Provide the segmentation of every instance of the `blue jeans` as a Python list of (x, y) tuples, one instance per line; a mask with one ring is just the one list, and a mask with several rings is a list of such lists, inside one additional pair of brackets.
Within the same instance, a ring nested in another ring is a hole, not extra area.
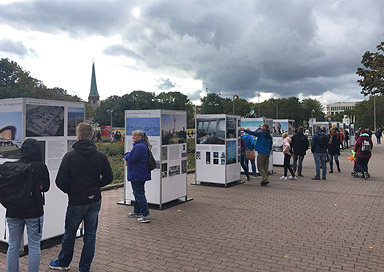
[(256, 170), (256, 166), (255, 159), (251, 160), (247, 160), (246, 158), (245, 163), (245, 165), (248, 173), (249, 171), (249, 161), (251, 162), (252, 172), (253, 176), (256, 177), (257, 175)]
[(293, 172), (296, 172), (296, 168), (297, 169), (297, 173), (300, 175), (302, 175), (302, 165), (304, 157), (304, 155), (294, 155), (293, 160), (293, 167), (292, 165)]
[(149, 208), (145, 194), (145, 181), (131, 181), (132, 191), (133, 189), (133, 194), (135, 198), (134, 209), (134, 213), (142, 214), (144, 216), (149, 216)]
[(7, 221), (9, 230), (9, 241), (7, 255), (7, 271), (11, 272), (15, 272), (19, 271), (19, 254), (21, 242), (24, 232), (24, 226), (28, 227), (27, 228), (28, 240), (28, 248), (29, 252), (28, 259), (28, 272), (38, 272), (39, 268), (41, 252), (40, 247), (40, 243), (42, 235), (43, 221), (43, 215), (41, 217), (26, 219), (11, 218), (7, 217)]
[(248, 165), (246, 165), (246, 160), (247, 162), (245, 155), (246, 154), (241, 153), (241, 157), (240, 161), (241, 167), (242, 167), (247, 178), (249, 178), (248, 167)]
[(316, 168), (316, 176), (319, 177), (320, 177), (320, 163), (322, 167), (322, 178), (326, 178), (326, 170), (327, 172), (326, 165), (326, 153), (313, 153), (314, 157), (315, 164)]
[(79, 264), (79, 271), (89, 271), (94, 256), (95, 250), (96, 234), (98, 222), (98, 216), (101, 206), (101, 199), (100, 201), (86, 205), (68, 205), (66, 214), (65, 225), (65, 232), (62, 241), (62, 249), (59, 254), (58, 259), (60, 266), (69, 266), (72, 260), (76, 235), (78, 228), (82, 221), (84, 221), (84, 235), (83, 239), (84, 243)]
[(333, 154), (335, 155), (330, 154), (329, 157), (330, 155), (330, 161), (329, 159), (330, 167), (330, 171), (334, 172), (333, 171), (333, 158), (334, 158), (336, 165), (339, 171), (340, 168), (338, 156), (340, 155), (336, 154)]

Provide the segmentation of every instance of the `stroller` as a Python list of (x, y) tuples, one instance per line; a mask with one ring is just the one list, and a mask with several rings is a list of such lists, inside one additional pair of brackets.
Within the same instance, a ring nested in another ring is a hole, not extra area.
[(362, 178), (366, 179), (370, 178), (370, 174), (368, 172), (364, 177), (364, 174), (360, 172), (358, 168), (357, 169), (356, 158), (356, 153), (353, 149), (352, 152), (352, 156), (347, 158), (349, 160), (352, 162), (353, 162), (353, 169), (351, 173), (351, 176), (358, 178), (360, 173)]

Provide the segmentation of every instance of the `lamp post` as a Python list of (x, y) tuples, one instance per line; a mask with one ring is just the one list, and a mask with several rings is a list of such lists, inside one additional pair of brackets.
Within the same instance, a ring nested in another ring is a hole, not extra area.
[(260, 114), (260, 91), (257, 96), (258, 96), (258, 117), (260, 118), (261, 117)]
[(235, 93), (232, 98), (233, 98), (233, 115), (235, 115), (235, 100), (237, 100), (239, 98), (237, 94), (236, 96)]
[(105, 112), (110, 113), (110, 123), (111, 129), (110, 134), (112, 139), (112, 116), (113, 110), (109, 110), (109, 109)]
[(376, 101), (375, 96), (376, 98), (375, 94), (373, 94), (374, 100), (374, 131), (376, 131)]

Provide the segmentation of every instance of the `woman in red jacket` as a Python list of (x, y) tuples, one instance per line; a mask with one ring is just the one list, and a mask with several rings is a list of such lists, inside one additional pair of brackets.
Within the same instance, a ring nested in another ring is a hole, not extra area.
[(363, 178), (366, 179), (370, 177), (370, 175), (368, 172), (368, 163), (371, 156), (371, 152), (373, 147), (373, 143), (367, 131), (368, 130), (363, 130), (356, 142), (354, 150), (355, 150), (356, 154), (356, 162), (357, 170), (363, 174)]

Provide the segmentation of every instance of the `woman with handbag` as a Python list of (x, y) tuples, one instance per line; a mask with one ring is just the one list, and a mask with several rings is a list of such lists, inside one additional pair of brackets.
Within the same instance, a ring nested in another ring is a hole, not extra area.
[(255, 145), (254, 136), (247, 134), (243, 134), (242, 137), (244, 139), (246, 147), (245, 152), (245, 159), (244, 163), (248, 173), (249, 173), (249, 161), (250, 163), (251, 161), (253, 178), (257, 178), (256, 168), (255, 157)]
[[(284, 175), (279, 178), (283, 180), (292, 179), (296, 180), (297, 178), (290, 164), (290, 160), (292, 156), (291, 145), (291, 139), (286, 132), (282, 134), (283, 141), (283, 145), (284, 163)], [(291, 174), (291, 176), (287, 177), (287, 175), (288, 169)]]

